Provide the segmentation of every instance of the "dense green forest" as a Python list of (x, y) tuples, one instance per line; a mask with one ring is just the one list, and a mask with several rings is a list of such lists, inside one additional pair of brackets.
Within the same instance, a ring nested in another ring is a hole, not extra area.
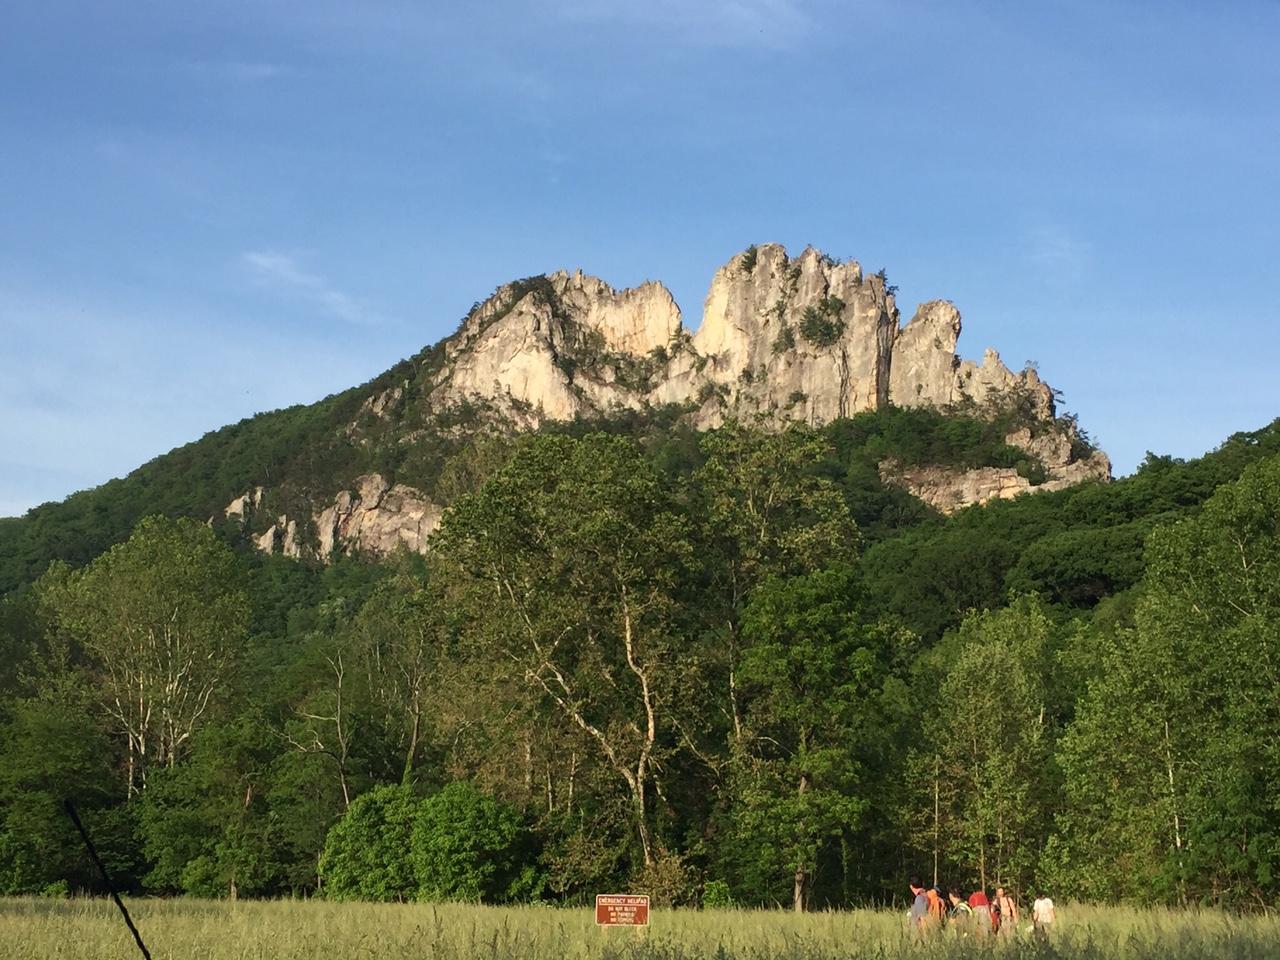
[(5, 598), (0, 604), (0, 893), (98, 889), (60, 802), (74, 800), (118, 880), (131, 889), (163, 894), (579, 901), (607, 887), (646, 890), (662, 901), (825, 906), (890, 900), (910, 872), (957, 884), (1047, 889), (1056, 897), (1263, 907), (1280, 898), (1280, 702), (1276, 678), (1280, 603), (1280, 421), (1189, 463), (1151, 455), (1132, 477), (938, 515), (878, 479), (878, 461), (1017, 465), (999, 430), (976, 420), (892, 409), (812, 428), (765, 431), (737, 424), (700, 434), (662, 410), (438, 450), (433, 471), (456, 487), (430, 553), (376, 563), (350, 556), (322, 565), (254, 553), (235, 532), (203, 523), (213, 510), (315, 441), (315, 456), (372, 457), (390, 473), (414, 464), (332, 441), (333, 424), (350, 419), (366, 390), (236, 425), (108, 485), (0, 525)]

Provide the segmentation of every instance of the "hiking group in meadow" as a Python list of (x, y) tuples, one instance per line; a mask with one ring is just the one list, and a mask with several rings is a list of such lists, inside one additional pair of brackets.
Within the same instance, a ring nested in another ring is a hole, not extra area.
[[(965, 897), (959, 889), (951, 887), (945, 894), (940, 886), (926, 887), (916, 875), (909, 879), (909, 886), (914, 898), (909, 914), (909, 929), (915, 936), (922, 937), (939, 934), (945, 929), (960, 937), (991, 938), (1011, 938), (1016, 935), (1021, 913), (1017, 900), (1002, 887), (996, 887), (994, 899), (989, 899), (984, 890), (977, 890)], [(1055, 920), (1055, 908), (1052, 899), (1042, 892), (1034, 901), (1031, 915), (1032, 925), (1029, 929), (1038, 940), (1046, 940)]]

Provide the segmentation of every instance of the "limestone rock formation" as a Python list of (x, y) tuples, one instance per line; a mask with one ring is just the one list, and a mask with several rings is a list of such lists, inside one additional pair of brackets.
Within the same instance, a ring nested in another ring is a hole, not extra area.
[(1052, 390), (1040, 380), (1035, 370), (1029, 368), (1016, 375), (1006, 367), (994, 349), (986, 350), (981, 364), (960, 360), (955, 351), (961, 328), (960, 312), (948, 301), (935, 300), (920, 305), (910, 322), (896, 332), (890, 364), (889, 402), (900, 407), (927, 406), (938, 408), (971, 406), (978, 410), (1014, 399), (1025, 399), (1033, 415), (1040, 419), (1053, 419), (1054, 410)]
[[(1042, 482), (1035, 484), (1012, 468), (988, 467), (966, 473), (939, 467), (882, 465), (883, 476), (946, 512), (971, 503), (1111, 476), (1106, 455), (1082, 448), (1071, 420), (1057, 420), (1053, 392), (1032, 368), (1013, 373), (990, 348), (979, 363), (959, 358), (960, 312), (945, 299), (922, 303), (904, 326), (883, 273), (866, 276), (857, 261), (839, 262), (810, 247), (793, 258), (778, 244), (751, 247), (722, 265), (712, 279), (696, 334), (686, 330), (671, 292), (655, 281), (621, 291), (585, 273), (562, 271), (506, 284), (468, 314), (457, 332), (438, 347), (430, 367), (367, 397), (345, 433), (352, 443), (413, 443), (427, 434), (450, 435), (458, 423), (479, 418), (494, 430), (529, 429), (545, 422), (676, 403), (697, 428), (712, 428), (731, 416), (777, 424), (798, 419), (815, 425), (888, 405), (933, 408), (995, 419), (1012, 408), (1033, 425), (1006, 438), (1040, 466), (1024, 471)], [(421, 550), (443, 514), (428, 494), (369, 473), (307, 518), (277, 518), (258, 542), (263, 549), (310, 552), (324, 558), (343, 548), (384, 554), (399, 548)], [(259, 506), (261, 491), (233, 501), (225, 513), (243, 518)]]
[(1029, 428), (1023, 427), (1008, 435), (1005, 442), (1026, 452), (1043, 466), (1046, 478), (1037, 484), (1013, 468), (987, 467), (965, 470), (935, 465), (908, 467), (889, 461), (880, 464), (880, 475), (883, 482), (901, 487), (941, 512), (948, 514), (965, 507), (995, 499), (1010, 499), (1024, 493), (1051, 492), (1091, 480), (1109, 480), (1111, 473), (1110, 461), (1104, 453), (1094, 450), (1080, 457), (1073, 456), (1072, 437), (1059, 430), (1047, 430), (1034, 435)]
[(647, 383), (629, 382), (626, 375), (647, 361), (659, 362), (650, 354), (664, 348), (680, 334), (680, 312), (666, 287), (652, 282), (620, 293), (596, 277), (563, 272), (506, 285), (472, 312), (446, 350), (446, 364), (435, 384), (429, 401), (439, 408), (477, 400), (496, 403), (512, 421), (530, 426), (544, 419), (563, 420), (620, 406), (638, 407), (647, 392)]
[(228, 519), (235, 519), (243, 524), (249, 513), (260, 506), (264, 491), (260, 486), (232, 500), (223, 510), (223, 516)]
[(792, 260), (779, 245), (764, 245), (734, 258), (716, 273), (704, 306), (703, 320), (691, 343), (705, 361), (704, 378), (732, 400), (700, 418), (704, 426), (716, 422), (727, 407), (741, 414), (760, 413), (779, 419), (795, 418), (819, 423), (882, 405), (888, 400), (890, 357), (898, 312), (879, 277), (866, 281), (857, 262), (838, 263), (810, 248)]
[[(307, 555), (326, 561), (336, 552), (361, 551), (376, 556), (390, 555), (400, 549), (423, 553), (428, 538), (439, 525), (444, 510), (415, 488), (400, 484), (390, 484), (377, 473), (358, 476), (351, 489), (339, 492), (331, 503), (304, 521), (307, 528), (315, 532), (315, 546), (304, 551), (297, 519), (281, 515), (262, 533), (252, 538), (259, 551), (295, 557)], [(261, 503), (262, 489), (258, 489), (233, 500), (224, 511), (224, 517), (245, 521), (248, 512)]]
[(317, 555), (327, 560), (338, 549), (353, 549), (377, 555), (388, 555), (401, 548), (416, 552), (423, 552), (428, 537), (439, 525), (444, 510), (414, 488), (400, 484), (390, 485), (380, 474), (368, 474), (356, 478), (353, 490), (339, 492), (333, 503), (313, 517), (318, 539)]
[(993, 499), (1009, 499), (1035, 489), (1027, 478), (1021, 477), (1014, 468), (988, 467), (965, 470), (939, 466), (905, 467), (890, 460), (880, 464), (880, 476), (885, 483), (900, 486), (944, 514), (949, 514), (968, 506), (987, 502)]
[(262, 552), (270, 554), (278, 551), (287, 557), (301, 558), (302, 552), (298, 537), (297, 521), (282, 514), (265, 532), (253, 538), (254, 545)]
[[(962, 323), (955, 305), (938, 299), (921, 305), (910, 322), (900, 328), (898, 308), (881, 275), (865, 276), (857, 261), (838, 262), (809, 247), (794, 259), (778, 244), (749, 248), (715, 273), (696, 334), (689, 335), (670, 293), (658, 282), (619, 292), (594, 276), (563, 272), (506, 285), (473, 310), (446, 349), (447, 361), (432, 386), (430, 402), (436, 409), (474, 401), (497, 405), (507, 419), (522, 425), (666, 403), (689, 404), (698, 427), (715, 426), (729, 414), (818, 423), (887, 405), (977, 408), (1021, 396), (1041, 418), (1053, 418), (1053, 394), (1032, 369), (1013, 374), (990, 349), (980, 364), (960, 360), (955, 351)], [(384, 394), (369, 399), (365, 407), (377, 415), (391, 402)]]

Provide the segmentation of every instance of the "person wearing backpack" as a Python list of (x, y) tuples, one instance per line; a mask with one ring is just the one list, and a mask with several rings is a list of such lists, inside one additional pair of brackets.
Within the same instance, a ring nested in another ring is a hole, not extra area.
[(944, 925), (946, 913), (946, 905), (945, 900), (939, 887), (935, 886), (927, 890), (928, 928), (939, 931)]
[(949, 924), (958, 937), (967, 937), (973, 934), (974, 919), (973, 910), (963, 898), (958, 890), (954, 887), (949, 890), (948, 897), (950, 904)]
[(984, 891), (978, 890), (970, 895), (968, 902), (973, 914), (973, 923), (975, 934), (980, 938), (984, 938), (993, 934), (995, 930), (995, 921), (990, 909), (989, 901)]
[(1019, 918), (1019, 913), (1016, 900), (1007, 894), (1005, 888), (1001, 887), (996, 888), (995, 909), (998, 919), (1000, 933), (1007, 937), (1011, 937), (1016, 933), (1016, 929)]
[(923, 937), (928, 917), (928, 902), (924, 887), (918, 877), (913, 875), (909, 880), (909, 888), (913, 897), (913, 904), (908, 915), (908, 923), (911, 934), (916, 937)]

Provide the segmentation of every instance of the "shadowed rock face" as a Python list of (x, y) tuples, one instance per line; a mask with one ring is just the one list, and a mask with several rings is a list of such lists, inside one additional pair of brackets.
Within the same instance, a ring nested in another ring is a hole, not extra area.
[[(956, 352), (962, 319), (954, 304), (940, 299), (922, 303), (905, 326), (881, 275), (865, 276), (857, 261), (838, 262), (809, 247), (793, 259), (781, 245), (767, 244), (739, 253), (715, 272), (696, 334), (689, 334), (670, 292), (657, 281), (618, 291), (597, 277), (562, 271), (505, 285), (475, 307), (443, 347), (444, 362), (421, 388), (421, 406), (433, 415), (466, 405), (478, 406), (506, 428), (529, 429), (543, 422), (674, 403), (686, 405), (695, 426), (710, 429), (732, 416), (778, 424), (797, 419), (814, 425), (888, 405), (988, 412), (1015, 400), (1046, 428), (1012, 434), (1007, 440), (1043, 463), (1048, 480), (1036, 487), (1012, 470), (997, 468), (961, 472), (936, 467), (905, 469), (882, 463), (881, 474), (945, 512), (986, 500), (1111, 476), (1109, 460), (1099, 452), (1078, 460), (1072, 454), (1073, 427), (1055, 420), (1053, 392), (1031, 368), (1014, 374), (990, 348), (979, 363), (961, 360)], [(306, 519), (319, 557), (347, 548), (382, 554), (401, 548), (421, 551), (443, 514), (427, 493), (369, 474)], [(408, 382), (368, 397), (347, 435), (358, 442), (360, 424), (392, 418), (406, 401)], [(296, 521), (282, 516), (257, 542), (263, 550), (303, 551)], [(238, 497), (226, 514), (244, 518), (249, 500)]]

